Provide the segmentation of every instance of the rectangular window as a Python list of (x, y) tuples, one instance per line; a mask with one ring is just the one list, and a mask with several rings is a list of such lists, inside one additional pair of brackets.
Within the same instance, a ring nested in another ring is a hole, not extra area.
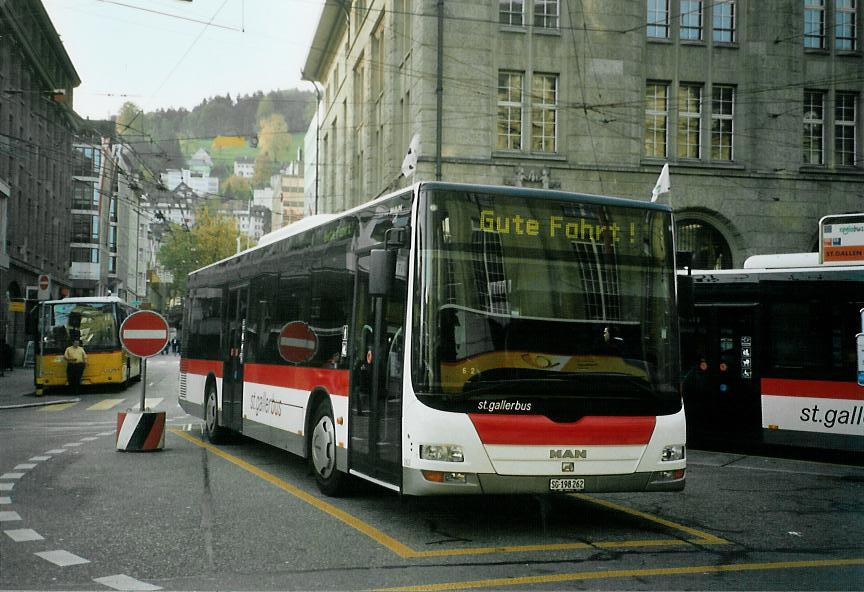
[(535, 152), (553, 153), (557, 152), (557, 146), (558, 80), (558, 74), (545, 74), (535, 73), (532, 79), (532, 117), (531, 150)]
[(72, 242), (81, 243), (99, 243), (99, 216), (83, 215), (76, 214), (72, 216)]
[(851, 167), (856, 165), (856, 143), (857, 109), (858, 95), (853, 93), (837, 93), (835, 104), (835, 156), (837, 165)]
[(857, 50), (857, 39), (856, 0), (836, 0), (835, 5), (835, 22), (836, 50), (841, 51), (853, 51)]
[(524, 0), (499, 0), (499, 24), (509, 26), (518, 26), (520, 27), (524, 25)]
[(646, 157), (663, 158), (667, 157), (668, 109), (668, 96), (669, 84), (664, 82), (649, 82), (646, 87), (645, 104), (645, 127), (644, 148)]
[(680, 5), (680, 39), (687, 40), (699, 41), (703, 39), (703, 4), (701, 0), (681, 0)]
[(558, 29), (559, 25), (559, 0), (534, 0), (534, 25), (536, 28), (549, 29)]
[(678, 95), (678, 157), (688, 159), (701, 159), (701, 122), (702, 100), (702, 85), (680, 85)]
[(78, 210), (98, 210), (98, 190), (95, 190), (93, 182), (85, 182), (73, 180), (73, 203), (72, 208)]
[(508, 71), (501, 71), (498, 76), (497, 149), (502, 150), (522, 150), (522, 112), (523, 88), (524, 74), (520, 72)]
[(804, 91), (803, 118), (803, 164), (808, 165), (822, 165), (824, 161), (824, 91)]
[(97, 248), (75, 247), (71, 247), (71, 261), (81, 263), (99, 263), (99, 251)]
[(736, 41), (735, 28), (735, 0), (715, 0), (713, 7), (713, 40), (718, 43), (733, 43)]
[(735, 89), (731, 86), (715, 85), (712, 90), (712, 119), (711, 142), (711, 156), (712, 160), (732, 161), (734, 157), (733, 150), (734, 122), (734, 105)]
[(804, 12), (804, 47), (812, 49), (825, 49), (825, 0), (804, 0), (805, 5)]
[(647, 0), (647, 36), (651, 38), (669, 38), (669, 29), (670, 25), (669, 18), (669, 0)]

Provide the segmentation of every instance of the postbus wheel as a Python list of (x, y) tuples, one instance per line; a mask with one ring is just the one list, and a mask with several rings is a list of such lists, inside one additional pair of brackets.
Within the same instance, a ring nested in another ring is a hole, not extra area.
[(218, 425), (218, 415), (216, 390), (215, 386), (212, 382), (208, 382), (205, 393), (205, 415), (204, 430), (207, 440), (214, 444), (222, 443), (226, 438), (226, 429)]
[(327, 496), (337, 496), (344, 492), (346, 483), (347, 477), (337, 469), (336, 460), (337, 439), (331, 406), (326, 402), (321, 402), (317, 407), (313, 417), (310, 444), (310, 464), (315, 476), (318, 487)]

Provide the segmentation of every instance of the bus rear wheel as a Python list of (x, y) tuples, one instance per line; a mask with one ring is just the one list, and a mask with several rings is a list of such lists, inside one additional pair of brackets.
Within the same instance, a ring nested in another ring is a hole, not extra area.
[(331, 406), (327, 403), (322, 401), (317, 407), (313, 417), (310, 444), (310, 464), (315, 476), (318, 487), (327, 496), (338, 496), (345, 491), (347, 477), (336, 468), (336, 457), (337, 441), (334, 421)]
[(218, 444), (224, 442), (226, 438), (226, 429), (218, 425), (218, 415), (216, 389), (212, 382), (207, 384), (205, 395), (205, 413), (204, 432), (208, 441), (214, 444)]

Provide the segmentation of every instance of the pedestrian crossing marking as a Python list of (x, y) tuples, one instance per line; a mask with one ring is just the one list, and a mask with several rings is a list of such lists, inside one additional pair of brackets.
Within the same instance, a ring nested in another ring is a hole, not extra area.
[(93, 411), (108, 410), (116, 406), (124, 401), (124, 399), (106, 399), (87, 408), (87, 410)]
[(65, 403), (53, 405), (49, 405), (41, 408), (41, 412), (54, 412), (66, 410), (76, 405), (78, 402), (73, 402), (69, 403)]
[[(140, 396), (133, 399), (105, 399), (91, 405), (86, 408), (87, 411), (104, 411), (119, 407), (125, 402), (127, 403), (126, 409), (136, 411), (140, 411)], [(39, 410), (43, 412), (54, 412), (67, 410), (79, 403), (77, 400), (72, 402), (44, 406)], [(153, 410), (164, 401), (164, 398), (145, 398), (145, 409)]]
[[(150, 408), (148, 409), (153, 409), (159, 405), (164, 399), (162, 398), (145, 398), (145, 409)], [(140, 411), (140, 400), (133, 408), (133, 410)]]

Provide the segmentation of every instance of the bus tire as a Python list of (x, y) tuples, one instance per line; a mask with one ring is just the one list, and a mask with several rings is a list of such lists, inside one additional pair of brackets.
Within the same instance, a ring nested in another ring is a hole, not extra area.
[(226, 440), (227, 434), (227, 429), (219, 425), (218, 420), (217, 397), (216, 388), (214, 382), (208, 382), (205, 393), (204, 426), (204, 433), (207, 440), (214, 444), (222, 443)]
[(336, 460), (337, 439), (331, 406), (328, 402), (323, 401), (317, 406), (313, 416), (310, 440), (310, 452), (309, 459), (311, 468), (315, 475), (316, 482), (321, 492), (328, 496), (338, 496), (345, 491), (347, 477), (337, 469)]

